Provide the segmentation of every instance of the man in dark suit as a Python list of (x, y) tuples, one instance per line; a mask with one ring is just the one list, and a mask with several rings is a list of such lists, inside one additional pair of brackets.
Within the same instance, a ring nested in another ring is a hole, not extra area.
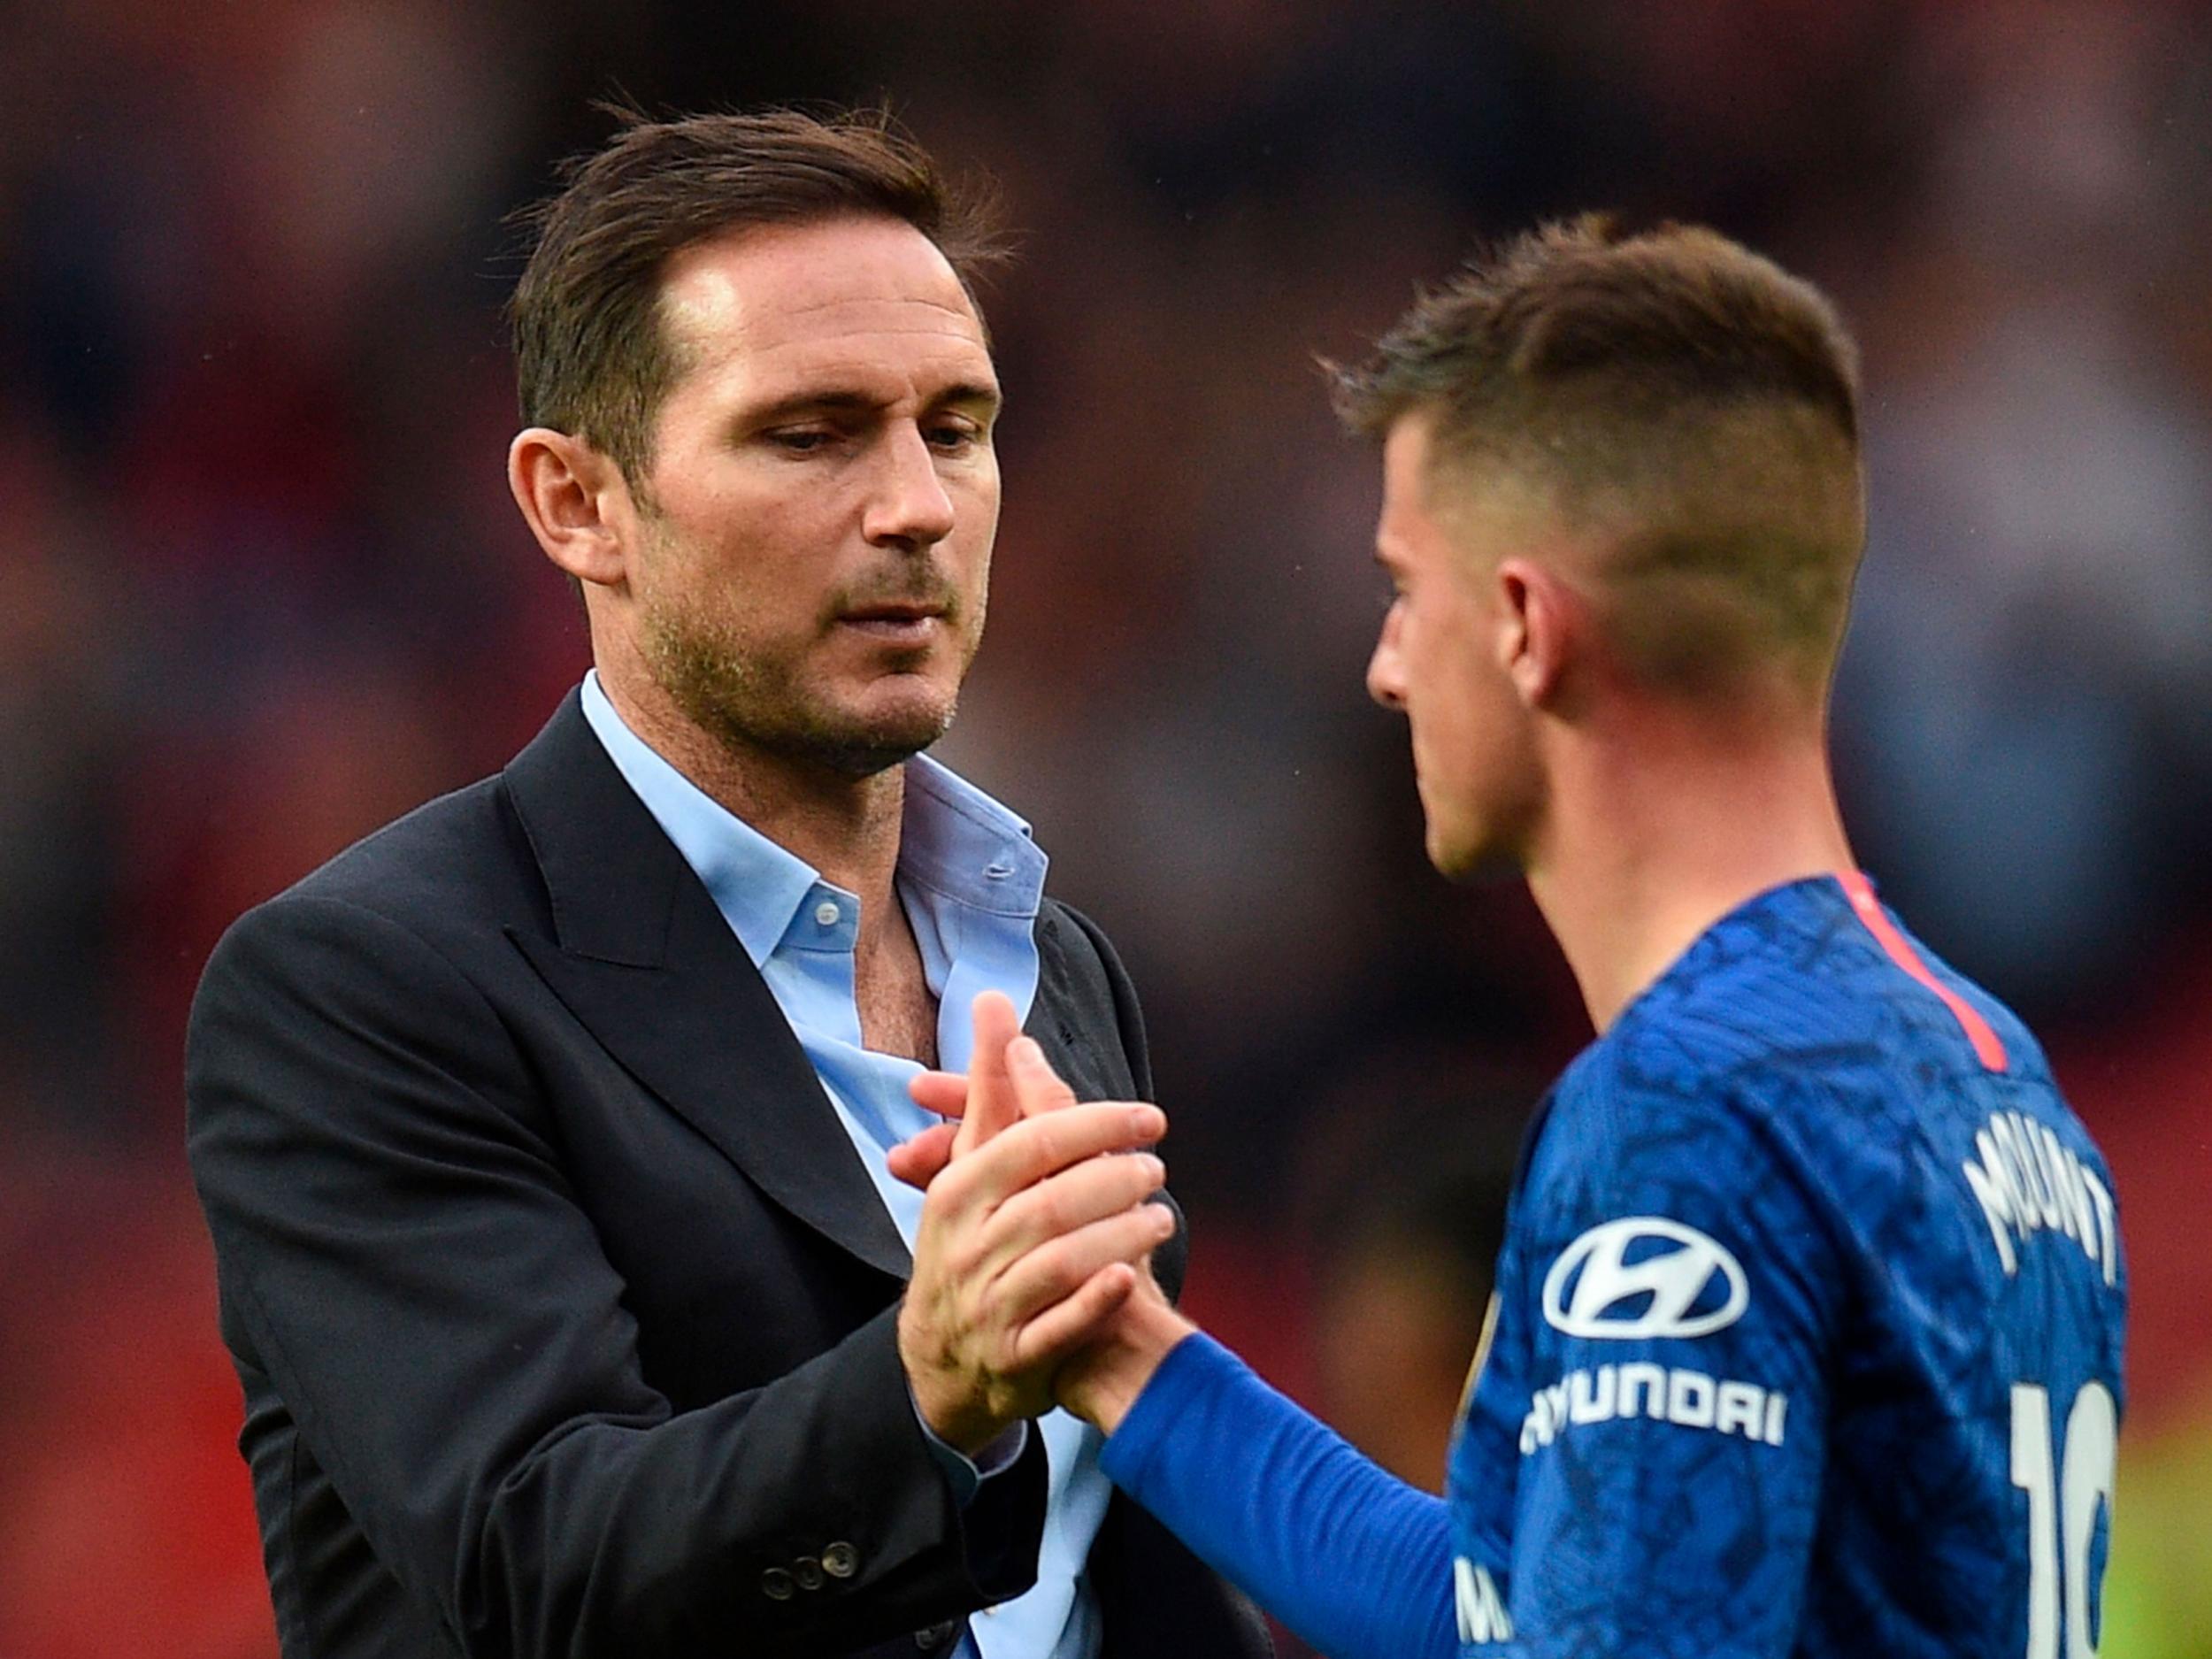
[[(1251, 1610), (1103, 1482), (1093, 1431), (1049, 1408), (1052, 1370), (1120, 1305), (1147, 1258), (1171, 1282), (1183, 1256), (1156, 1161), (1141, 1148), (1160, 1128), (1133, 989), (1101, 934), (1042, 894), (1043, 860), (1018, 818), (918, 753), (944, 731), (980, 633), (998, 497), (995, 373), (965, 276), (984, 245), (918, 150), (874, 121), (771, 115), (630, 125), (547, 208), (513, 308), (526, 427), (510, 451), (512, 490), (539, 543), (584, 594), (595, 669), (505, 772), (392, 825), (234, 926), (207, 968), (187, 1060), (192, 1164), (217, 1249), (224, 1332), (247, 1393), (244, 1432), (283, 1649), (298, 1656), (963, 1653), (973, 1659), (1134, 1659), (1263, 1653)], [(924, 1122), (906, 1087), (926, 1065), (991, 1073), (1021, 1021), (1092, 1104), (999, 1135), (922, 1197), (890, 1178), (884, 1154)]]

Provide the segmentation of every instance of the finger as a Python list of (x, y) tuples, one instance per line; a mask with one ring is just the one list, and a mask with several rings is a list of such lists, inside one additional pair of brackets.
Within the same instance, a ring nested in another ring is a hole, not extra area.
[(1135, 1269), (1118, 1261), (1102, 1268), (1073, 1294), (1026, 1323), (1014, 1336), (1012, 1345), (1015, 1368), (1025, 1370), (1058, 1363), (1095, 1338), (1133, 1294), (1138, 1280)]
[(956, 1158), (985, 1143), (1019, 1118), (1019, 1108), (1007, 1069), (1007, 1048), (1020, 1035), (1019, 1017), (1010, 999), (999, 991), (979, 993), (972, 1005), (973, 1043), (968, 1075), (969, 1084), (961, 1132), (956, 1139), (954, 1155)]
[(1056, 1238), (1130, 1210), (1159, 1190), (1164, 1180), (1164, 1164), (1150, 1153), (1094, 1158), (1058, 1172), (1005, 1199), (984, 1226), (980, 1242), (985, 1261), (1006, 1264)]
[(925, 1110), (944, 1118), (957, 1118), (964, 1114), (969, 1090), (969, 1079), (959, 1073), (926, 1071), (910, 1079), (907, 1088), (910, 1097)]
[(959, 1209), (994, 1210), (1011, 1195), (1068, 1167), (1106, 1152), (1121, 1151), (1150, 1145), (1165, 1133), (1166, 1116), (1156, 1107), (1140, 1102), (1085, 1102), (1019, 1122), (971, 1155), (961, 1157), (956, 1142), (955, 1164), (938, 1185), (947, 1192), (941, 1203)]
[(1017, 1259), (991, 1288), (992, 1303), (1012, 1323), (1022, 1326), (1079, 1288), (1102, 1268), (1118, 1262), (1141, 1267), (1142, 1257), (1160, 1244), (1172, 1229), (1172, 1219), (1160, 1204), (1140, 1204), (1049, 1240)]
[(887, 1154), (887, 1164), (895, 1178), (910, 1186), (926, 1190), (950, 1160), (956, 1126), (951, 1124), (937, 1124), (911, 1139), (891, 1148)]
[(1076, 1096), (1071, 1086), (1056, 1073), (1036, 1040), (1024, 1035), (1009, 1044), (1006, 1064), (1021, 1115), (1025, 1118), (1076, 1104)]

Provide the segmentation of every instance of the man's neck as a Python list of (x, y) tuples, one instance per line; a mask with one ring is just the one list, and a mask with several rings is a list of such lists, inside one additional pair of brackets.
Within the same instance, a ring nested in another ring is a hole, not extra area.
[(1576, 975), (1594, 1025), (1601, 1033), (1715, 922), (1759, 894), (1794, 879), (1853, 867), (1819, 733), (1742, 732), (1722, 735), (1691, 723), (1657, 718), (1609, 741), (1580, 741), (1555, 766), (1548, 807), (1526, 869), (1531, 889)]
[(600, 683), (626, 726), (692, 783), (752, 829), (810, 865), (829, 883), (853, 894), (861, 902), (862, 933), (856, 948), (863, 958), (872, 957), (887, 926), (905, 926), (892, 901), (903, 812), (903, 764), (861, 777), (709, 733), (680, 711), (656, 686), (642, 693), (603, 673)]

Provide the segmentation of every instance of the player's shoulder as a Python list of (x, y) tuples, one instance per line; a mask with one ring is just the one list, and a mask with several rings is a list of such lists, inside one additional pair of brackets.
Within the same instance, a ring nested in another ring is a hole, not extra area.
[(1776, 1070), (1822, 1078), (1832, 1087), (1889, 1093), (1901, 1072), (1997, 1071), (2039, 1077), (2048, 1071), (2041, 1049), (2011, 1010), (1929, 949), (1878, 901), (1864, 877), (1813, 877), (1763, 893), (1716, 922), (1623, 1016), (1605, 1043), (1603, 1061), (1620, 1079), (1660, 1087)]
[(1569, 1124), (1568, 1137), (1618, 1146), (1678, 1144), (1709, 1156), (1717, 1138), (1790, 1150), (1825, 1168), (1867, 1160), (1886, 1161), (1939, 1117), (1967, 1112), (1993, 1092), (2056, 1099), (2042, 1050), (2013, 1012), (1915, 941), (1896, 918), (1834, 876), (1791, 883), (1755, 897), (1717, 922), (1580, 1056), (1562, 1081), (1555, 1108)]

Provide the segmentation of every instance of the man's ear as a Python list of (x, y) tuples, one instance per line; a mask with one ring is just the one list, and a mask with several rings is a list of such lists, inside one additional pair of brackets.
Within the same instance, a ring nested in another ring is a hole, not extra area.
[(519, 510), (548, 558), (579, 581), (605, 587), (625, 581), (636, 513), (625, 477), (611, 459), (583, 440), (549, 428), (535, 426), (519, 432), (510, 445), (507, 480)]
[(1524, 704), (1540, 710), (1555, 703), (1574, 645), (1580, 610), (1574, 591), (1549, 567), (1525, 558), (1502, 559), (1494, 574), (1498, 621), (1495, 640), (1499, 664), (1511, 680)]

